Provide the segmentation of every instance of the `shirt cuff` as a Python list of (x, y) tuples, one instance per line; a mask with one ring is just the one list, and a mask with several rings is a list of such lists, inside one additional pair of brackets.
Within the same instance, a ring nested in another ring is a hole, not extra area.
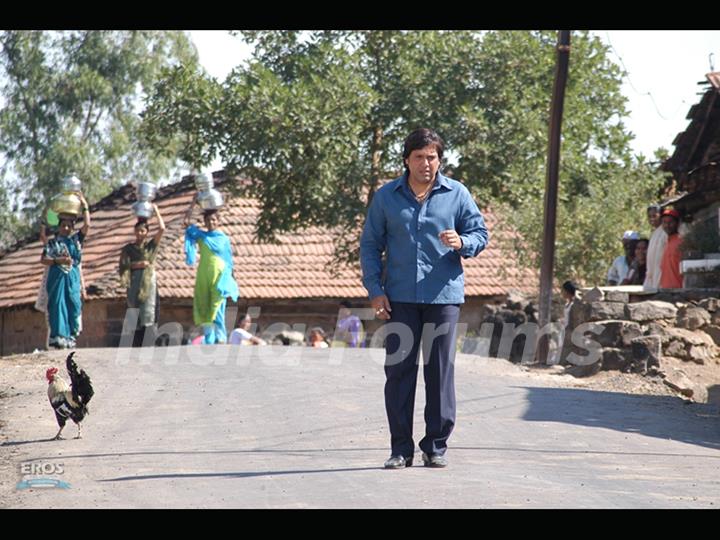
[(385, 293), (383, 289), (380, 285), (377, 285), (373, 286), (368, 289), (369, 295), (369, 299), (371, 299), (376, 298), (376, 297), (385, 295)]
[(461, 256), (467, 258), (474, 256), (475, 251), (473, 243), (469, 240), (467, 236), (459, 235), (463, 245), (458, 251)]

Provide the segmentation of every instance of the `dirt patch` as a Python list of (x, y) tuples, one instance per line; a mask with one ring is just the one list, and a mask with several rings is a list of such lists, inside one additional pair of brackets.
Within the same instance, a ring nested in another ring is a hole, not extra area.
[[(551, 374), (564, 379), (571, 377), (563, 383), (567, 385), (601, 391), (643, 395), (675, 396), (687, 401), (687, 397), (667, 386), (662, 376), (658, 375), (627, 373), (616, 371), (602, 371), (587, 377), (574, 377), (565, 373), (565, 368), (558, 366), (551, 367), (537, 366), (522, 367), (518, 369), (525, 369), (530, 373), (540, 377), (544, 377)], [(720, 361), (713, 360), (704, 364), (698, 364), (670, 357), (663, 357), (660, 367), (661, 372), (669, 373), (676, 369), (682, 370), (692, 382), (707, 388), (707, 398), (700, 401), (720, 405)]]
[[(555, 386), (587, 389), (615, 393), (622, 393), (638, 395), (673, 396), (688, 401), (686, 397), (666, 385), (662, 376), (636, 373), (625, 373), (618, 371), (600, 371), (588, 377), (577, 377), (570, 374), (565, 366), (523, 365), (496, 358), (487, 358), (458, 353), (458, 360), (469, 366), (482, 366), (483, 373), (501, 376), (510, 376), (534, 380)], [(707, 402), (720, 405), (720, 363), (714, 360), (702, 365), (665, 356), (661, 362), (660, 370), (670, 372), (674, 369), (682, 369), (693, 383), (707, 387)]]

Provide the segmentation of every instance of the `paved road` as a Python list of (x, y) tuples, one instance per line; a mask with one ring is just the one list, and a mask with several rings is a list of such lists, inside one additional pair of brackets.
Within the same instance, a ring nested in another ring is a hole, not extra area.
[[(0, 432), (1, 505), (26, 508), (70, 507), (193, 508), (239, 507), (304, 508), (428, 507), (519, 508), (720, 507), (720, 419), (714, 406), (685, 404), (677, 398), (609, 393), (569, 387), (569, 377), (531, 375), (501, 360), (459, 355), (457, 363), (458, 423), (451, 441), (448, 469), (413, 468), (388, 472), (380, 467), (388, 455), (388, 435), (383, 403), (382, 350), (336, 351), (295, 348), (249, 348), (218, 346), (155, 349), (146, 351), (99, 349), (80, 350), (76, 359), (92, 376), (96, 389), (91, 416), (85, 421), (82, 440), (47, 441), (57, 431), (42, 381), (47, 363), (12, 366), (12, 361), (0, 360), (5, 380), (13, 376), (13, 386), (0, 401), (0, 417), (7, 423)], [(48, 475), (71, 484), (69, 489), (16, 489), (23, 463), (63, 468), (63, 475)], [(419, 384), (415, 431), (422, 436), (424, 392)], [(64, 433), (73, 438), (76, 428), (71, 424)]]

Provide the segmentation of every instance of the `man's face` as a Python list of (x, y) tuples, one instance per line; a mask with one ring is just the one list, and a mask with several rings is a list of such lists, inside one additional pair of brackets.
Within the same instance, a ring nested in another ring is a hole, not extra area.
[(251, 318), (247, 317), (243, 318), (240, 324), (240, 327), (245, 330), (247, 330), (250, 328), (251, 324)]
[(623, 245), (626, 256), (631, 259), (635, 257), (634, 256), (637, 240), (623, 240)]
[(637, 243), (635, 250), (635, 258), (639, 264), (646, 264), (648, 244), (645, 240)]
[(428, 184), (434, 180), (440, 165), (440, 160), (435, 145), (429, 145), (421, 149), (417, 149), (412, 151), (407, 159), (405, 159), (405, 163), (409, 170), (409, 179), (415, 183), (422, 184)]
[(653, 229), (657, 228), (661, 223), (661, 217), (660, 213), (656, 210), (648, 210), (647, 214), (649, 223)]
[(670, 215), (662, 216), (662, 225), (664, 230), (668, 235), (672, 235), (677, 233), (678, 227), (678, 222), (675, 217)]

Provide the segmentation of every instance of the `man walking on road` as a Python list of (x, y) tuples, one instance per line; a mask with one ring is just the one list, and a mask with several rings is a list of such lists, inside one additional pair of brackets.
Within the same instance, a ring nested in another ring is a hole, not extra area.
[[(482, 214), (464, 184), (441, 175), (439, 171), (445, 144), (436, 132), (424, 128), (413, 131), (405, 140), (403, 154), (405, 174), (378, 189), (371, 202), (361, 239), (360, 252), (363, 280), (377, 317), (386, 321), (385, 402), (391, 436), (391, 456), (385, 463), (385, 468), (396, 469), (412, 465), (414, 453), (413, 415), (420, 345), (423, 349), (426, 401), (425, 412), (426, 434), (419, 444), (425, 466), (446, 467), (447, 441), (455, 425), (454, 365), (456, 325), (464, 298), (464, 279), (461, 259), (477, 256), (487, 245), (488, 234)], [(382, 260), (383, 252), (387, 257), (385, 268)]]

